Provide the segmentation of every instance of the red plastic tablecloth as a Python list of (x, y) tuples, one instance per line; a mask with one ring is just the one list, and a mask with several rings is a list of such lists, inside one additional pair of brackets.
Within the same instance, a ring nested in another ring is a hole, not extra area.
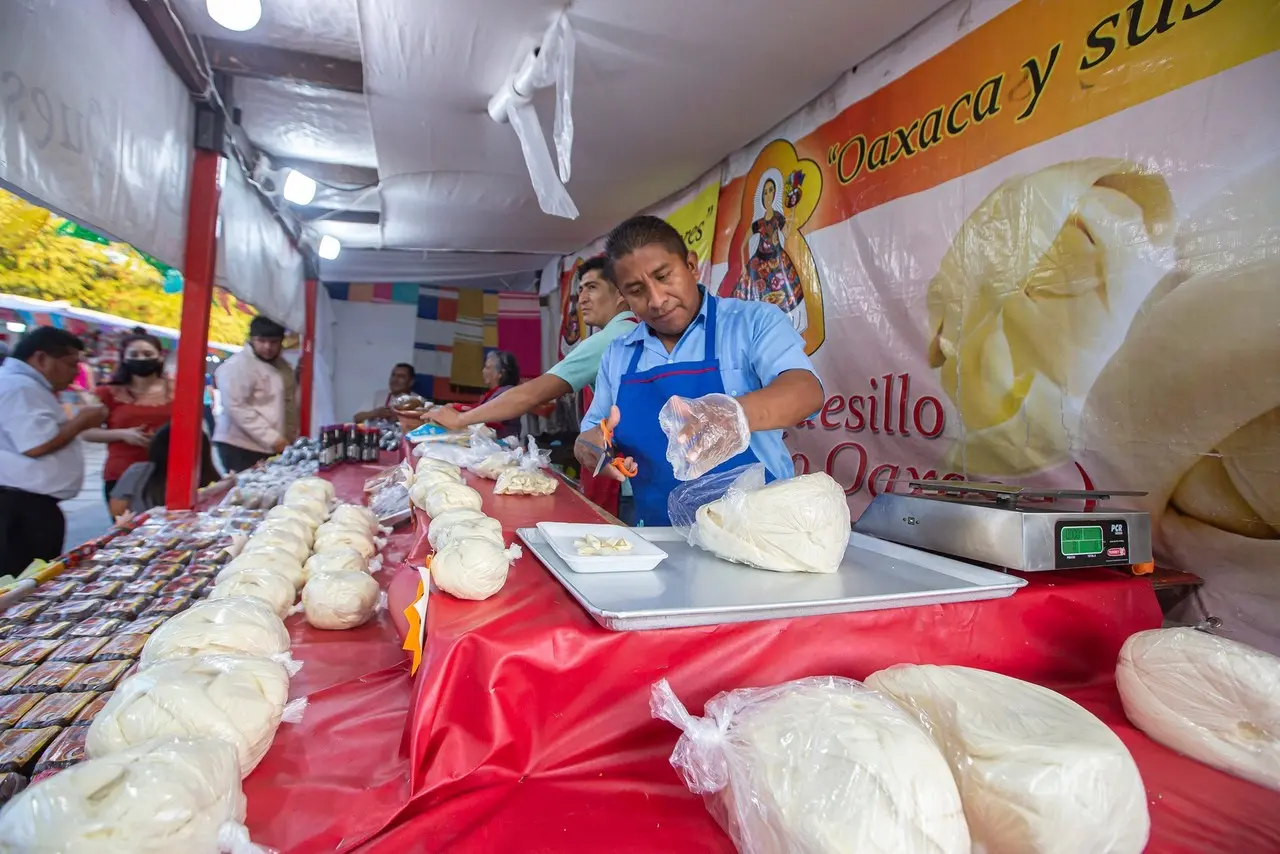
[[(1160, 612), (1148, 582), (1101, 571), (1032, 574), (1027, 587), (1002, 600), (688, 629), (617, 633), (599, 628), (530, 554), (514, 563), (505, 589), (485, 603), (462, 602), (438, 593), (430, 597), (423, 665), (416, 680), (408, 735), (414, 798), (392, 825), (360, 850), (364, 854), (415, 852), (671, 852), (732, 852), (732, 845), (667, 763), (679, 732), (650, 718), (648, 703), (651, 683), (665, 676), (692, 711), (719, 691), (825, 673), (864, 679), (872, 671), (899, 662), (952, 663), (985, 668), (1056, 688), (1086, 705), (1119, 733), (1134, 754), (1147, 784), (1153, 823), (1151, 852), (1280, 852), (1280, 796), (1171, 753), (1129, 727), (1111, 680), (1117, 653), (1128, 634), (1160, 625)], [(596, 522), (596, 512), (569, 489), (546, 498), (494, 497), (484, 481), (471, 481), (485, 496), (485, 512), (500, 520), (508, 537), (540, 520)], [(417, 588), (418, 573), (405, 570), (391, 582), (392, 613), (404, 633), (402, 614)]]

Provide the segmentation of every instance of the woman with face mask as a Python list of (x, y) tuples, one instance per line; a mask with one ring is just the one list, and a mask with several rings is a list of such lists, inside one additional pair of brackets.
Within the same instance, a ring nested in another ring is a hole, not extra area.
[(164, 373), (164, 351), (159, 340), (138, 327), (121, 341), (119, 367), (110, 382), (97, 388), (97, 394), (109, 414), (102, 427), (87, 431), (83, 435), (86, 440), (108, 444), (107, 455), (103, 473), (104, 495), (108, 500), (116, 482), (131, 465), (148, 461), (148, 448), (155, 432), (170, 421), (173, 395), (172, 381)]

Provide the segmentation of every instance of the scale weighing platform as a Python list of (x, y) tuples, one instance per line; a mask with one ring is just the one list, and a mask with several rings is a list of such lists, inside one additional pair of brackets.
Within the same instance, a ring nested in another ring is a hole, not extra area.
[[(853, 527), (857, 532), (920, 549), (1008, 569), (1023, 571), (1044, 571), (1141, 564), (1152, 561), (1150, 519), (1146, 511), (1093, 509), (1093, 505), (1118, 497), (1137, 497), (1145, 492), (1105, 490), (1060, 490), (955, 481), (918, 480), (908, 482), (913, 492), (891, 492), (876, 496)], [(1083, 509), (1065, 506), (1067, 502), (1085, 502)]]

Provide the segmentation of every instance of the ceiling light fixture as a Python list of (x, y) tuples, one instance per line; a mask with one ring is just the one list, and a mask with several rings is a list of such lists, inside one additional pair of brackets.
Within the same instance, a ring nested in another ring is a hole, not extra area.
[(334, 260), (339, 256), (341, 249), (341, 244), (338, 239), (330, 235), (325, 235), (320, 238), (317, 251), (321, 259), (330, 261)]
[(206, 0), (206, 5), (209, 16), (217, 23), (226, 29), (237, 32), (244, 32), (252, 29), (260, 22), (262, 14), (262, 5), (260, 0)]
[(283, 195), (286, 200), (296, 205), (309, 205), (316, 195), (317, 185), (315, 180), (300, 172), (290, 169), (287, 174), (283, 188)]

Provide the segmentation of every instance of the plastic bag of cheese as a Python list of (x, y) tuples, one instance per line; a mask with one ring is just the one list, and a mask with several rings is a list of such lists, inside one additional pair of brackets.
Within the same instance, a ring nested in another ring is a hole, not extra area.
[(851, 529), (847, 497), (838, 483), (825, 473), (809, 474), (766, 484), (764, 466), (757, 464), (721, 473), (713, 473), (675, 488), (668, 497), (668, 510), (672, 525), (686, 532), (690, 543), (729, 561), (775, 571), (833, 573), (838, 569), (848, 546)]
[(1116, 671), (1116, 681), (1125, 712), (1130, 721), (1153, 740), (1208, 765), (1270, 789), (1280, 791), (1280, 658), (1231, 640), (1188, 628), (1171, 628), (1140, 632), (1127, 639), (1121, 650)]
[(0, 850), (36, 854), (105, 854), (109, 852), (140, 854), (262, 854), (267, 850), (251, 843), (244, 822), (246, 805), (235, 747), (217, 739), (165, 739), (72, 766), (22, 791), (0, 810)]
[(973, 841), (988, 854), (1140, 854), (1146, 845), (1150, 827), (1145, 788), (1133, 758), (1116, 734), (1087, 710), (1052, 690), (999, 674), (959, 666), (899, 665), (872, 674), (864, 684), (887, 695), (924, 724), (949, 761), (958, 786)]
[(237, 654), (280, 659), (288, 668), (289, 635), (282, 621), (267, 603), (253, 597), (235, 597), (202, 602), (169, 619), (150, 636), (142, 649), (139, 666), (143, 669), (164, 660), (210, 654)]
[(956, 786), (945, 758), (921, 726), (886, 697), (851, 680), (833, 677), (812, 677), (765, 688), (743, 689), (719, 694), (707, 703), (703, 719), (689, 715), (664, 678), (652, 688), (651, 713), (683, 730), (670, 760), (691, 790), (706, 797), (709, 809), (743, 854), (848, 854), (854, 852), (968, 854), (970, 839)]
[(270, 746), (282, 718), (298, 721), (307, 700), (288, 701), (290, 675), (282, 664), (260, 657), (212, 655), (164, 661), (121, 682), (89, 727), (85, 744), (90, 757), (98, 758), (137, 746), (143, 742), (162, 737), (217, 738), (236, 746), (241, 773), (247, 776), (258, 764)]

